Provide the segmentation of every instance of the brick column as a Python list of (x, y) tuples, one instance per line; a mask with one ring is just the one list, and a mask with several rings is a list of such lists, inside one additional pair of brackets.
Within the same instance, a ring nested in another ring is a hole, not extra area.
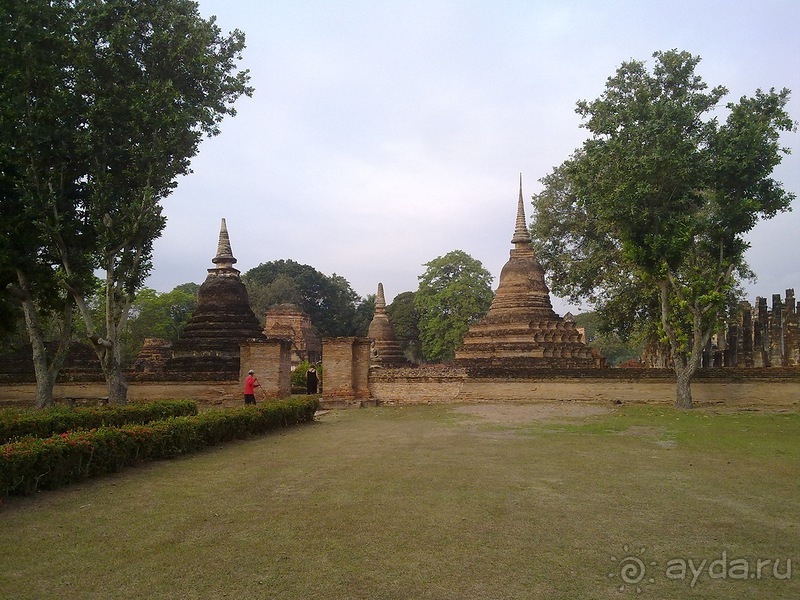
[(254, 370), (264, 394), (256, 389), (256, 400), (271, 399), (288, 397), (291, 393), (291, 341), (284, 339), (271, 338), (262, 340), (258, 339), (248, 340), (240, 345), (240, 379), (242, 385), (250, 369)]
[(370, 353), (370, 340), (366, 338), (345, 337), (323, 339), (323, 370), (324, 376), (323, 401), (336, 401), (361, 405), (361, 401), (370, 397), (368, 384)]

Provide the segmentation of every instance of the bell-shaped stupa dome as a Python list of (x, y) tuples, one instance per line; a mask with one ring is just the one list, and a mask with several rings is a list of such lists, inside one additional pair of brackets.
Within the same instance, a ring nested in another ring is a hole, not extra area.
[(605, 361), (597, 351), (588, 347), (581, 332), (572, 321), (565, 321), (553, 311), (548, 288), (545, 282), (543, 268), (535, 256), (525, 219), (521, 175), (515, 227), (509, 259), (501, 271), (499, 285), (489, 310), (481, 321), (471, 326), (462, 343), (455, 353), (455, 365), (471, 367), (535, 368), (579, 368), (604, 366)]

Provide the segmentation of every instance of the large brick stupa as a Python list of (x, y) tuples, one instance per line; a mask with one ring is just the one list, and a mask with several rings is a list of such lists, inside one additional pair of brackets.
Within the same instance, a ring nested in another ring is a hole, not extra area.
[(196, 373), (226, 375), (235, 379), (239, 374), (240, 344), (249, 339), (264, 339), (262, 329), (250, 306), (247, 292), (238, 270), (233, 266), (237, 261), (233, 255), (225, 220), (222, 219), (216, 256), (212, 260), (214, 267), (209, 269), (206, 279), (198, 291), (198, 305), (178, 340), (173, 346), (173, 357), (167, 361), (166, 370), (172, 372), (179, 371), (185, 374)]
[(515, 228), (511, 243), (510, 258), (501, 271), (498, 289), (488, 312), (481, 321), (471, 326), (460, 347), (455, 351), (455, 366), (509, 370), (539, 368), (567, 369), (582, 368), (593, 368), (605, 366), (605, 360), (595, 349), (587, 347), (582, 333), (572, 321), (566, 321), (553, 311), (548, 288), (545, 282), (543, 269), (535, 255), (526, 224), (522, 192), (522, 181), (520, 177), (520, 188)]

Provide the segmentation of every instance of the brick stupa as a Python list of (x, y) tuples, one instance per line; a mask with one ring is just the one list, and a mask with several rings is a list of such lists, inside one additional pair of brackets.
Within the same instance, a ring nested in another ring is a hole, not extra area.
[(237, 261), (233, 255), (225, 220), (222, 218), (216, 257), (211, 260), (215, 267), (208, 269), (208, 275), (198, 291), (198, 305), (178, 340), (173, 346), (173, 356), (167, 363), (167, 371), (180, 371), (186, 374), (197, 373), (226, 375), (235, 379), (239, 374), (240, 343), (250, 339), (264, 339), (261, 327), (250, 306), (247, 292), (238, 270), (233, 266)]
[(369, 327), (367, 337), (372, 340), (370, 359), (370, 365), (374, 367), (401, 367), (411, 365), (404, 355), (400, 344), (397, 340), (386, 310), (386, 305), (383, 284), (378, 282), (375, 312)]
[(605, 361), (597, 351), (588, 347), (574, 322), (564, 320), (553, 311), (548, 288), (545, 282), (543, 268), (535, 256), (525, 218), (522, 191), (522, 180), (520, 176), (520, 188), (515, 228), (511, 243), (510, 258), (501, 271), (499, 285), (489, 310), (481, 321), (471, 326), (460, 347), (456, 350), (454, 365), (464, 367), (515, 370), (538, 368), (566, 369), (573, 368), (592, 368), (605, 366)]

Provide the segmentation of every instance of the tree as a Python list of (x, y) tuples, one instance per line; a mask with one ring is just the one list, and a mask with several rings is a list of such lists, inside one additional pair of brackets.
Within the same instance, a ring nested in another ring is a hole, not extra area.
[[(624, 62), (595, 102), (580, 101), (576, 108), (591, 136), (573, 156), (543, 180), (548, 189), (535, 200), (536, 218), (544, 220), (549, 207), (562, 215), (551, 218), (550, 223), (563, 217), (563, 223), (547, 235), (538, 224), (535, 233), (540, 245), (549, 245), (554, 289), (569, 289), (572, 294), (598, 303), (601, 310), (619, 315), (621, 306), (633, 307), (632, 318), (647, 318), (657, 314), (660, 336), (669, 346), (676, 377), (676, 406), (686, 408), (693, 406), (690, 383), (700, 363), (702, 351), (735, 292), (737, 280), (750, 274), (743, 257), (748, 245), (743, 236), (759, 221), (788, 209), (794, 196), (769, 176), (789, 150), (779, 146), (780, 132), (796, 129), (785, 109), (790, 90), (762, 92), (727, 105), (727, 118), (721, 126), (717, 119), (718, 104), (728, 91), (720, 85), (710, 90), (695, 71), (700, 58), (683, 51), (655, 52), (655, 63), (652, 73), (639, 61)], [(582, 261), (586, 263), (572, 276), (565, 269)]]
[(428, 269), (419, 277), (420, 283), (415, 296), (415, 306), (419, 316), (419, 331), (423, 358), (428, 361), (444, 361), (452, 359), (470, 325), (479, 320), (489, 309), (493, 296), (491, 285), (493, 278), (480, 262), (459, 249), (424, 264)]
[[(195, 2), (188, 0), (139, 1), (131, 0), (20, 1), (4, 22), (3, 55), (11, 66), (8, 78), (14, 85), (3, 89), (3, 125), (9, 124), (13, 133), (3, 140), (0, 164), (30, 206), (43, 237), (40, 247), (57, 256), (59, 283), (68, 291), (83, 318), (88, 337), (97, 353), (109, 387), (109, 401), (124, 404), (128, 389), (121, 368), (121, 339), (135, 294), (151, 269), (152, 245), (166, 224), (159, 203), (175, 187), (177, 176), (191, 172), (189, 166), (204, 135), (217, 135), (223, 116), (236, 114), (232, 105), (239, 96), (251, 94), (248, 71), (235, 72), (245, 38), (238, 29), (224, 37), (213, 19), (201, 19)], [(96, 268), (103, 272), (103, 320), (99, 324), (92, 314), (87, 276)], [(27, 38), (20, 44), (22, 34), (49, 43), (36, 53)], [(16, 83), (29, 78), (29, 72), (37, 73), (33, 89)], [(38, 110), (31, 118), (31, 105)]]
[(387, 313), (398, 341), (406, 357), (413, 362), (418, 362), (422, 356), (419, 329), (419, 314), (415, 305), (415, 293), (408, 291), (397, 295), (392, 302), (386, 308)]
[(242, 278), (247, 287), (251, 305), (256, 315), (262, 317), (270, 306), (283, 303), (292, 303), (308, 314), (312, 322), (322, 337), (336, 337), (356, 335), (356, 313), (359, 297), (344, 278), (335, 274), (327, 276), (308, 265), (304, 265), (291, 260), (277, 260), (261, 264), (243, 274)]
[(136, 357), (145, 339), (150, 338), (160, 338), (173, 342), (177, 341), (183, 328), (188, 321), (197, 305), (197, 293), (199, 286), (193, 283), (187, 283), (176, 287), (169, 292), (161, 293), (147, 287), (138, 291), (131, 308), (131, 313), (124, 336), (123, 353), (123, 363), (129, 365)]
[(377, 294), (369, 294), (366, 298), (362, 299), (357, 305), (353, 319), (353, 335), (360, 337), (367, 337), (370, 325), (374, 316), (377, 298)]
[(588, 347), (597, 349), (612, 367), (623, 362), (640, 357), (642, 353), (642, 344), (635, 341), (627, 341), (623, 339), (616, 333), (603, 331), (603, 322), (598, 314), (593, 311), (579, 314), (574, 317), (576, 325), (584, 329)]
[[(40, 408), (53, 405), (53, 388), (72, 337), (74, 299), (61, 287), (67, 276), (60, 257), (68, 255), (73, 266), (72, 281), (83, 285), (92, 279), (87, 232), (79, 206), (85, 191), (78, 149), (78, 137), (81, 125), (80, 98), (75, 92), (75, 72), (72, 62), (75, 46), (72, 30), (74, 7), (68, 2), (12, 1), (0, 13), (0, 125), (0, 280), (5, 294), (21, 306), (31, 347), (36, 381), (35, 405)], [(48, 353), (46, 342), (51, 341), (48, 323), (59, 323), (55, 352)], [(54, 232), (63, 232), (61, 238), (70, 245), (59, 249)]]

